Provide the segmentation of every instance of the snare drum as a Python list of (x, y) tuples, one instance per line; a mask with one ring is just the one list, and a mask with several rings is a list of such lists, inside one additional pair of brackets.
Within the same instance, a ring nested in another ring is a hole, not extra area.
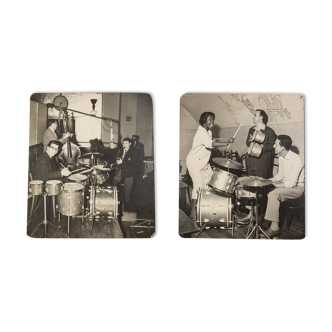
[(40, 180), (33, 180), (29, 182), (29, 192), (33, 195), (42, 195), (44, 192), (44, 181)]
[(88, 183), (88, 177), (86, 175), (82, 174), (73, 174), (68, 177), (68, 179), (72, 182), (74, 182), (82, 184), (84, 186), (86, 186)]
[[(118, 214), (118, 193), (115, 186), (110, 188), (105, 189), (101, 189), (101, 188), (96, 190), (95, 201), (95, 211), (100, 214), (98, 215), (105, 216), (114, 217), (116, 218)], [(90, 211), (92, 202), (90, 200)]]
[(197, 203), (197, 218), (202, 228), (203, 223), (207, 223), (207, 226), (214, 227), (220, 227), (224, 228), (227, 227), (231, 227), (234, 222), (233, 213), (233, 206), (231, 200), (231, 196), (217, 194), (212, 191), (205, 190), (201, 190), (199, 193)]
[(62, 193), (58, 197), (58, 203), (56, 207), (58, 212), (63, 215), (70, 216), (74, 216), (80, 214), (84, 211), (84, 185), (77, 183), (65, 183), (63, 189)]
[(229, 194), (229, 195), (233, 194), (238, 177), (235, 175), (220, 169), (216, 168), (213, 171), (212, 175), (208, 183), (208, 187), (209, 186), (215, 190), (224, 194)]
[(99, 172), (97, 171), (96, 173), (92, 173), (91, 172), (90, 177), (95, 179), (96, 184), (100, 185), (104, 184), (109, 177), (109, 173), (105, 172), (106, 173)]
[(249, 155), (255, 157), (259, 158), (262, 152), (262, 146), (257, 143), (253, 142), (252, 142), (249, 147), (248, 152)]
[(58, 180), (48, 180), (45, 185), (45, 189), (46, 193), (50, 196), (60, 195), (62, 191), (63, 187), (63, 185), (62, 181)]

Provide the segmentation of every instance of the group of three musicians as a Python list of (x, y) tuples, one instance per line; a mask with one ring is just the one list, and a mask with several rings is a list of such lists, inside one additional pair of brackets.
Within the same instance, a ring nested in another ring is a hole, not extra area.
[[(304, 192), (304, 165), (299, 155), (291, 151), (292, 141), (291, 137), (284, 135), (280, 135), (276, 136), (274, 130), (267, 126), (268, 117), (265, 111), (257, 109), (254, 114), (253, 121), (255, 125), (249, 129), (246, 144), (249, 147), (253, 140), (253, 135), (255, 131), (260, 131), (265, 134), (265, 139), (262, 145), (262, 154), (258, 157), (248, 156), (246, 163), (248, 176), (257, 176), (262, 178), (271, 180), (274, 188), (268, 195), (268, 199), (265, 220), (271, 223), (270, 227), (265, 233), (270, 238), (276, 237), (280, 235), (279, 222), (279, 211), (280, 203), (284, 201), (301, 197)], [(212, 130), (215, 118), (215, 114), (211, 112), (203, 112), (200, 117), (198, 129), (193, 140), (192, 148), (189, 153), (186, 159), (187, 168), (192, 179), (193, 183), (191, 210), (190, 218), (196, 222), (196, 210), (197, 198), (199, 189), (205, 189), (212, 173), (212, 171), (209, 161), (211, 154), (213, 148), (221, 147), (233, 142), (234, 138), (230, 138), (227, 142), (220, 142), (220, 139), (212, 139)], [(279, 167), (276, 175), (272, 176), (274, 154), (279, 156)]]

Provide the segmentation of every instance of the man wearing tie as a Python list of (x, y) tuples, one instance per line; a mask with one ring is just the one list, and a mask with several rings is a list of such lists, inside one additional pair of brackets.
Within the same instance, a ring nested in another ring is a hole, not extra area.
[(133, 182), (136, 171), (138, 155), (136, 149), (131, 147), (131, 142), (129, 138), (123, 138), (123, 149), (120, 150), (118, 156), (116, 163), (118, 167), (118, 169), (112, 180), (112, 186), (117, 186), (121, 181), (124, 177), (124, 192), (125, 204), (129, 204), (133, 187)]

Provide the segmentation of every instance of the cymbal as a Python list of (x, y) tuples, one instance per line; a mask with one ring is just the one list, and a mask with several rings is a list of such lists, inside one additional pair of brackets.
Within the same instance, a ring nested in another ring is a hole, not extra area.
[(212, 161), (217, 164), (224, 167), (228, 168), (237, 169), (242, 169), (244, 168), (242, 164), (240, 163), (229, 159), (223, 158), (217, 157), (219, 158), (213, 158)]
[(87, 153), (80, 156), (79, 159), (82, 158), (91, 158), (92, 155), (97, 158), (104, 157), (104, 154), (97, 152), (93, 152), (95, 153)]
[(256, 177), (250, 177), (248, 178), (243, 180), (242, 179), (240, 183), (243, 185), (250, 187), (263, 187), (272, 184), (272, 181), (270, 180), (265, 179)]

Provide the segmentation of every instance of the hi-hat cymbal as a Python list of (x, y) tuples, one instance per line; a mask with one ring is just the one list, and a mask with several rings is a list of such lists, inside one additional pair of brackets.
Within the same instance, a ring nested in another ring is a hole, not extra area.
[(270, 180), (265, 179), (256, 177), (250, 177), (241, 181), (241, 184), (250, 187), (263, 187), (272, 184), (272, 181)]
[(87, 153), (80, 156), (79, 158), (91, 158), (92, 154), (93, 156), (93, 157), (97, 158), (104, 157), (104, 154), (97, 152), (93, 152), (95, 153)]
[(223, 158), (217, 157), (219, 158), (213, 158), (212, 161), (217, 164), (224, 167), (228, 168), (237, 169), (242, 169), (244, 168), (242, 164), (240, 163), (229, 159)]

